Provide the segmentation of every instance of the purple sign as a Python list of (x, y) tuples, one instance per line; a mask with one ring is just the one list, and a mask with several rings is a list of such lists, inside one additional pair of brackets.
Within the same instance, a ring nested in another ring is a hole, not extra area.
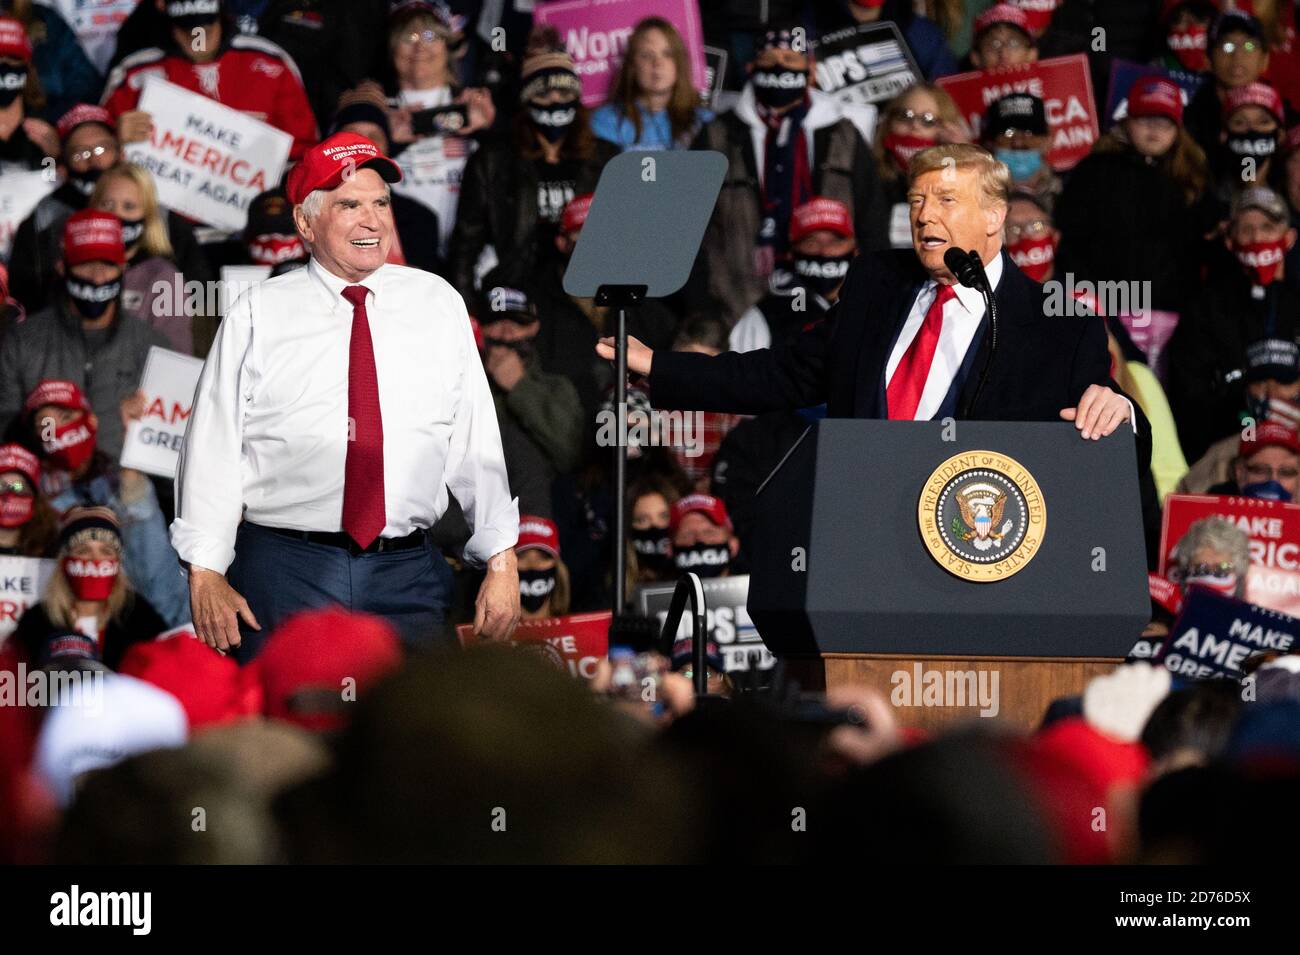
[(697, 0), (554, 0), (536, 5), (533, 17), (535, 24), (550, 24), (556, 28), (573, 60), (582, 83), (584, 105), (591, 107), (605, 104), (635, 25), (647, 17), (658, 16), (672, 23), (681, 35), (688, 55), (694, 86), (704, 93), (708, 92), (702, 28)]

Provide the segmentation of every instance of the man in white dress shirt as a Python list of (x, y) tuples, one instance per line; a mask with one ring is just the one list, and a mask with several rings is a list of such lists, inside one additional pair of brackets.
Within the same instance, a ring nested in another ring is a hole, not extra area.
[(192, 613), (199, 638), (247, 663), (279, 621), (296, 610), (330, 604), (386, 616), (411, 645), (432, 645), (450, 600), (453, 575), (427, 534), (455, 494), (473, 534), (463, 550), (467, 563), (488, 568), (476, 602), (475, 630), (488, 638), (505, 639), (519, 620), (519, 588), (513, 548), (518, 530), (518, 503), (510, 496), (493, 402), (462, 298), (439, 276), (386, 263), (394, 234), (389, 188), (402, 174), (367, 138), (342, 132), (315, 146), (291, 172), (286, 186), (298, 229), (313, 252), (308, 266), (262, 283), (236, 301), (226, 314), (201, 375), (180, 461), (172, 543), (189, 568)]

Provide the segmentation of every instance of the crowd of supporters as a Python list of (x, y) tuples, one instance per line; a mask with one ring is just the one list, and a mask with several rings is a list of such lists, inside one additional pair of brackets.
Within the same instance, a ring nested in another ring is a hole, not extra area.
[[(627, 150), (716, 150), (728, 161), (722, 189), (687, 286), (630, 312), (628, 332), (653, 348), (716, 353), (778, 346), (817, 322), (834, 321), (838, 286), (858, 253), (907, 247), (906, 168), (917, 151), (939, 143), (976, 142), (1008, 166), (1014, 185), (1003, 241), (1014, 263), (1035, 281), (1129, 288), (1125, 309), (1098, 298), (1078, 321), (1105, 322), (1115, 378), (1151, 423), (1153, 500), (1145, 510), (1148, 565), (1156, 569), (1161, 501), (1175, 491), (1292, 501), (1300, 472), (1300, 57), (1296, 4), (1287, 0), (793, 0), (700, 2), (704, 44), (726, 53), (713, 91), (700, 93), (683, 33), (660, 16), (635, 24), (604, 104), (590, 105), (563, 37), (513, 0), (118, 0), (113, 30), (72, 19), (74, 3), (0, 0), (0, 176), (50, 171), (58, 182), (0, 242), (0, 555), (51, 559), (52, 578), (0, 646), (0, 668), (100, 674), (115, 721), (91, 723), (74, 706), (35, 711), (0, 705), (0, 853), (19, 858), (206, 861), (482, 859), (687, 861), (847, 858), (863, 840), (948, 861), (1229, 861), (1259, 850), (1186, 808), (1228, 795), (1268, 809), (1295, 795), (1300, 757), (1300, 671), (1287, 656), (1261, 664), (1258, 700), (1243, 702), (1236, 682), (1184, 684), (1156, 665), (1133, 664), (1097, 681), (1031, 738), (923, 737), (878, 693), (839, 691), (811, 706), (778, 671), (760, 690), (710, 658), (711, 699), (694, 699), (687, 653), (661, 654), (654, 705), (621, 697), (619, 656), (583, 687), (504, 649), (407, 660), (384, 623), (329, 610), (307, 614), (274, 633), (257, 664), (243, 669), (185, 635), (188, 587), (168, 538), (173, 483), (120, 464), (127, 429), (146, 412), (139, 383), (152, 346), (204, 359), (221, 317), (217, 298), (180, 291), (216, 285), (225, 267), (257, 265), (277, 276), (308, 261), (281, 183), (255, 197), (241, 232), (223, 232), (162, 206), (153, 176), (125, 155), (155, 131), (140, 103), (144, 78), (154, 75), (288, 133), (291, 162), (328, 133), (359, 133), (398, 163), (391, 262), (440, 274), (466, 301), (495, 403), (511, 490), (520, 503), (519, 576), (525, 621), (609, 608), (614, 590), (613, 452), (597, 424), (613, 409), (613, 369), (593, 349), (616, 325), (613, 310), (562, 286), (605, 163)], [(746, 573), (755, 521), (754, 491), (824, 406), (748, 417), (710, 413), (667, 443), (646, 381), (629, 383), (628, 586)], [(1010, 69), (1069, 54), (1086, 54), (1102, 134), (1073, 169), (1054, 168), (1051, 105), (1030, 91), (1008, 91), (971, 126), (939, 79), (968, 70)], [(817, 39), (847, 26), (894, 22), (920, 74), (915, 83), (876, 105), (851, 104), (816, 87)], [(472, 619), (477, 576), (456, 557), (469, 532), (455, 502), (432, 532), (458, 581), (449, 627)], [(1246, 559), (1229, 525), (1181, 547), (1179, 586)], [(189, 839), (188, 811), (198, 800), (241, 818), (209, 841)], [(518, 808), (509, 842), (469, 821), (486, 801)], [(790, 835), (795, 805), (838, 828)], [(1120, 62), (1160, 68), (1113, 91)], [(703, 816), (708, 840), (675, 839)], [(1111, 812), (1109, 828), (1090, 827), (1095, 806)], [(1168, 335), (1142, 334), (1154, 312)], [(340, 680), (358, 695), (337, 706)]]

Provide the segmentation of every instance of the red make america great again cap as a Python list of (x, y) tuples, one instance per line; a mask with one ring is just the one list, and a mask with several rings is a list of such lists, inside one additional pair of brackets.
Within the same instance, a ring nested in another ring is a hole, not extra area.
[(373, 168), (388, 184), (402, 181), (401, 169), (392, 160), (381, 154), (372, 141), (358, 134), (342, 132), (328, 138), (306, 152), (301, 160), (289, 173), (286, 185), (286, 194), (292, 205), (298, 205), (312, 192), (319, 189), (329, 190), (338, 187), (346, 177), (363, 168)]

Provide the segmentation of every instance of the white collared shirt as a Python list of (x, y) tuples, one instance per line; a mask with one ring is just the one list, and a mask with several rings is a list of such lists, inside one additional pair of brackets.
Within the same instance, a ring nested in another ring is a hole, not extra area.
[[(348, 431), (348, 366), (353, 307), (340, 293), (350, 284), (311, 260), (308, 266), (256, 285), (227, 310), (199, 380), (176, 480), (176, 519), (171, 526), (171, 541), (183, 561), (224, 573), (233, 560), (236, 530), (241, 518), (262, 525), (309, 531), (340, 531)], [(385, 263), (362, 283), (371, 290), (367, 303), (378, 381), (384, 440), (385, 537), (399, 537), (433, 525), (449, 506), (449, 487), (461, 505), (473, 534), (465, 549), (466, 560), (476, 565), (516, 543), (519, 505), (510, 495), (494, 404), (462, 298), (442, 278), (419, 270)]]
[[(914, 416), (914, 420), (931, 420), (937, 413), (949, 391), (985, 314), (984, 296), (977, 290), (957, 284), (955, 288), (956, 295), (944, 305), (942, 329), (926, 382)], [(926, 314), (938, 294), (938, 283), (931, 279), (925, 283), (913, 304), (886, 366), (886, 388), (911, 343), (921, 328)], [(996, 291), (1003, 272), (1002, 256), (998, 253), (984, 268), (992, 289)]]

